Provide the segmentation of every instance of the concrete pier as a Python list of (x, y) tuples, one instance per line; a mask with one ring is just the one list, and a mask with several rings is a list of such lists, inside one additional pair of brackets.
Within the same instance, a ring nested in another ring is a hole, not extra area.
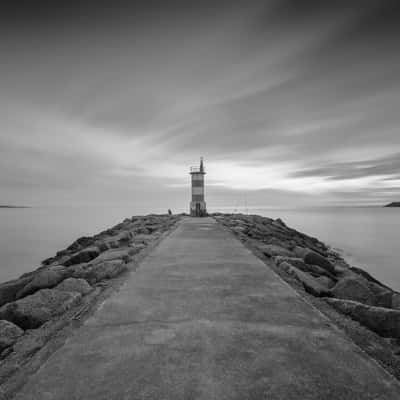
[(56, 352), (28, 382), (16, 397), (17, 399), (64, 400), (129, 400), (192, 400), (331, 399), (349, 400), (386, 399), (400, 399), (400, 385), (316, 310), (304, 301), (268, 267), (211, 218), (187, 218), (145, 259), (137, 271), (130, 274), (121, 290), (106, 300), (90, 319)]

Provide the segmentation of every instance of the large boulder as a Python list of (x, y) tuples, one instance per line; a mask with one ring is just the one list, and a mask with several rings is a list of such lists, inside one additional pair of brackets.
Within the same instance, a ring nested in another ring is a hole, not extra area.
[(295, 254), (290, 250), (292, 249), (294, 245), (290, 240), (286, 240), (281, 238), (272, 236), (267, 236), (269, 237), (263, 237), (261, 242), (265, 244), (263, 245), (272, 245), (277, 246), (283, 248), (289, 252), (290, 252), (291, 256), (291, 257), (295, 257)]
[(293, 257), (276, 256), (274, 259), (275, 263), (278, 265), (283, 262), (287, 262), (292, 265), (305, 272), (310, 274), (315, 277), (325, 276), (331, 279), (335, 280), (335, 277), (326, 270), (316, 265), (306, 264), (301, 258)]
[(322, 285), (315, 279), (287, 262), (282, 262), (280, 265), (281, 268), (301, 282), (303, 286), (306, 291), (314, 296), (320, 297), (329, 296), (331, 295), (328, 289)]
[(120, 233), (100, 239), (95, 242), (96, 246), (98, 247), (100, 251), (105, 251), (109, 249), (114, 249), (119, 247), (128, 246), (131, 240), (132, 236), (132, 234), (128, 231), (122, 231)]
[(360, 275), (367, 280), (378, 285), (387, 289), (391, 289), (379, 281), (376, 279), (366, 271), (362, 269), (357, 267), (351, 266), (349, 269), (359, 275)]
[(374, 305), (380, 307), (392, 308), (392, 301), (393, 291), (384, 286), (382, 286), (372, 281), (366, 281), (367, 284), (369, 289), (374, 293)]
[(271, 222), (273, 226), (274, 225), (280, 227), (286, 228), (287, 227), (285, 223), (279, 218), (277, 218), (277, 219)]
[(95, 264), (106, 261), (110, 261), (118, 259), (120, 259), (128, 263), (131, 259), (131, 254), (132, 256), (135, 252), (133, 248), (123, 248), (121, 249), (112, 249), (105, 251), (102, 253), (100, 255), (90, 262), (90, 264)]
[(335, 269), (335, 275), (343, 277), (347, 275), (351, 275), (352, 274), (351, 271), (348, 266), (347, 266), (342, 263), (335, 263), (334, 267)]
[(150, 233), (150, 229), (149, 231), (145, 225), (141, 225), (143, 226), (135, 226), (134, 230), (135, 234), (140, 234), (149, 235)]
[(234, 219), (230, 221), (229, 221), (232, 226), (238, 225), (241, 226), (247, 226), (248, 224), (244, 221), (240, 219)]
[(16, 299), (18, 299), (34, 293), (40, 289), (51, 288), (55, 286), (65, 278), (65, 271), (58, 269), (53, 270), (45, 270), (38, 272), (34, 275), (33, 279), (16, 294)]
[(240, 235), (244, 235), (247, 230), (247, 228), (243, 226), (233, 226), (231, 229), (235, 234)]
[(297, 258), (298, 257), (304, 259), (305, 255), (309, 252), (310, 252), (310, 249), (299, 246), (295, 246), (293, 250), (293, 251)]
[(387, 290), (380, 292), (381, 293), (375, 295), (374, 304), (375, 306), (380, 307), (393, 308), (392, 305), (392, 300), (393, 292), (389, 290)]
[(334, 286), (336, 282), (332, 279), (327, 276), (320, 276), (315, 278), (316, 282), (317, 281), (323, 286), (329, 289), (333, 287)]
[(274, 256), (273, 259), (275, 263), (279, 266), (282, 262), (286, 262), (298, 268), (303, 269), (305, 265), (306, 266), (307, 266), (304, 262), (302, 258), (295, 257), (279, 256)]
[(162, 229), (162, 225), (159, 224), (161, 223), (154, 223), (150, 224), (147, 224), (146, 227), (149, 231), (151, 233), (156, 232)]
[(13, 345), (18, 339), (20, 337), (23, 335), (24, 331), (13, 323), (6, 320), (0, 320), (0, 352), (4, 350), (4, 349)]
[(259, 244), (261, 245), (257, 245), (257, 248), (265, 255), (269, 257), (278, 256), (280, 256), (293, 257), (294, 255), (291, 251), (285, 248), (278, 245), (270, 244)]
[(316, 265), (326, 270), (331, 274), (335, 274), (335, 270), (333, 265), (331, 264), (329, 260), (317, 253), (313, 251), (310, 251), (305, 254), (304, 259), (305, 263), (312, 265)]
[(340, 312), (350, 317), (383, 337), (400, 338), (400, 311), (379, 307), (369, 306), (355, 301), (327, 298), (326, 301)]
[(65, 249), (57, 252), (55, 257), (51, 257), (46, 259), (42, 261), (42, 265), (50, 265), (56, 262), (63, 265), (67, 261), (70, 259), (71, 254), (79, 252), (83, 249), (93, 245), (95, 241), (95, 237), (80, 237), (68, 247)]
[(107, 240), (103, 239), (98, 239), (100, 240), (96, 240), (95, 245), (99, 250), (101, 252), (107, 251), (108, 250), (112, 248), (112, 247), (111, 243)]
[(86, 280), (91, 284), (94, 284), (105, 279), (110, 279), (118, 275), (127, 270), (127, 265), (121, 260), (113, 260), (111, 261), (105, 261), (100, 263), (94, 264), (82, 264), (74, 268), (72, 275), (72, 277), (77, 278), (82, 278)]
[(71, 273), (71, 277), (77, 279), (84, 279), (89, 282), (88, 280), (88, 276), (89, 272), (93, 267), (93, 265), (88, 263), (83, 263), (75, 265), (69, 267), (69, 269)]
[(32, 276), (21, 277), (21, 278), (6, 282), (0, 284), (0, 307), (7, 303), (11, 302), (16, 300), (16, 296), (18, 292), (26, 286), (31, 280)]
[(100, 253), (99, 249), (95, 246), (91, 246), (91, 247), (86, 248), (76, 253), (71, 256), (65, 261), (64, 261), (63, 265), (68, 266), (83, 263), (88, 262), (92, 260), (97, 257)]
[(88, 293), (92, 290), (92, 288), (88, 283), (87, 281), (83, 279), (72, 278), (68, 278), (64, 280), (54, 288), (61, 291), (73, 292), (77, 292), (83, 295), (87, 294)]
[(336, 298), (348, 300), (353, 300), (365, 304), (374, 305), (375, 297), (374, 293), (370, 289), (361, 277), (347, 276), (339, 281), (332, 289), (332, 293)]
[(395, 309), (400, 310), (400, 293), (396, 292), (393, 292), (392, 295), (392, 301), (391, 308)]
[(130, 250), (129, 254), (132, 256), (138, 253), (142, 250), (147, 247), (145, 244), (141, 243), (139, 244), (131, 244), (130, 246)]
[[(84, 236), (79, 238), (69, 246), (66, 250), (71, 252), (75, 252), (82, 249), (86, 247), (92, 246), (95, 240), (93, 237), (88, 237)], [(57, 253), (57, 255), (62, 255), (65, 251), (65, 250)]]
[(318, 265), (309, 264), (305, 264), (305, 266), (303, 268), (304, 271), (309, 273), (315, 277), (319, 277), (324, 276), (329, 278), (335, 281), (336, 283), (336, 277), (327, 270), (318, 266)]
[(136, 234), (133, 236), (132, 243), (136, 245), (137, 244), (142, 244), (146, 245), (151, 242), (157, 238), (157, 236), (153, 234), (145, 234), (139, 233), (141, 234)]
[(34, 329), (39, 327), (52, 318), (63, 313), (78, 302), (81, 298), (81, 294), (76, 292), (71, 292), (61, 291), (54, 289), (42, 289), (32, 295), (25, 297), (14, 302), (9, 303), (0, 308), (0, 319), (4, 319), (14, 323), (23, 329)]
[(126, 263), (121, 260), (111, 260), (113, 261), (108, 261), (94, 265), (90, 272), (88, 278), (89, 282), (97, 282), (101, 281), (105, 279), (111, 279), (117, 276), (128, 269)]

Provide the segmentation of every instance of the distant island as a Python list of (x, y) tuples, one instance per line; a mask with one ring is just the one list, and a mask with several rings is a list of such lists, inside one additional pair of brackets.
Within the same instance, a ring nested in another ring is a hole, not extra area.
[(385, 207), (400, 207), (400, 202), (393, 202), (391, 203), (384, 206)]
[(6, 205), (0, 205), (0, 208), (31, 208), (28, 206), (22, 206)]

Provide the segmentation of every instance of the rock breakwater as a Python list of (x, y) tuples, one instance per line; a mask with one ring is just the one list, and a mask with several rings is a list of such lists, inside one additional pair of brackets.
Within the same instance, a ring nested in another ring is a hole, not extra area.
[[(400, 376), (400, 365), (396, 355), (400, 353), (400, 294), (377, 280), (361, 268), (351, 266), (337, 253), (331, 250), (328, 246), (317, 239), (304, 234), (289, 227), (280, 219), (276, 220), (256, 215), (230, 214), (218, 214), (213, 215), (217, 220), (232, 231), (235, 235), (258, 255), (266, 260), (283, 279), (296, 288), (317, 299), (312, 303), (328, 315), (326, 304), (341, 314), (343, 327), (350, 324), (343, 322), (347, 317), (376, 334), (383, 339), (388, 340), (391, 345), (384, 350), (390, 349), (391, 353), (389, 363), (397, 365), (397, 376)], [(369, 340), (367, 347), (374, 346), (373, 340)], [(363, 341), (359, 340), (360, 344), (363, 348)], [(354, 336), (360, 335), (358, 331)]]
[(107, 282), (130, 269), (135, 269), (138, 261), (146, 248), (155, 243), (178, 222), (181, 216), (167, 215), (148, 215), (129, 218), (115, 226), (91, 237), (81, 237), (64, 250), (60, 251), (53, 257), (44, 260), (39, 268), (14, 280), (0, 284), (0, 357), (3, 361), (0, 370), (0, 384), (30, 357), (42, 347), (50, 335), (54, 334), (58, 322), (66, 313), (70, 313), (69, 319), (73, 318), (74, 313), (79, 313), (81, 307), (86, 306), (107, 286)]

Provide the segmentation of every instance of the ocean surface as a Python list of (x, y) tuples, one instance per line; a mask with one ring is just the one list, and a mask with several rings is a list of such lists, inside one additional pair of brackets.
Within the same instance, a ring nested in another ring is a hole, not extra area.
[[(395, 289), (400, 291), (400, 208), (366, 207), (322, 207), (320, 208), (286, 209), (259, 209), (243, 210), (224, 209), (223, 212), (247, 212), (275, 218), (280, 218), (289, 226), (319, 239), (339, 251), (351, 265), (362, 267), (378, 279)], [(41, 207), (21, 209), (0, 209), (0, 282), (14, 278), (39, 266), (42, 260), (53, 255), (70, 244), (80, 236), (92, 235), (110, 227), (133, 215), (145, 214), (146, 210), (135, 209), (134, 207), (98, 207)], [(160, 213), (166, 210), (153, 210)]]

